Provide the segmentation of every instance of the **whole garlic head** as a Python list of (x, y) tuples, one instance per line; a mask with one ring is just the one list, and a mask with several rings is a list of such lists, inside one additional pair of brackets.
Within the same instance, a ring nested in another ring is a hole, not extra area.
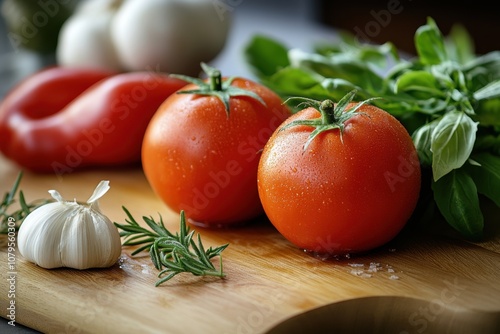
[(82, 2), (72, 15), (65, 21), (60, 30), (56, 53), (57, 63), (62, 66), (88, 66), (123, 71), (153, 70), (162, 72), (198, 76), (201, 62), (210, 62), (223, 50), (230, 33), (232, 18), (230, 13), (233, 8), (221, 1), (205, 0), (88, 0)]
[(97, 200), (102, 197), (110, 188), (109, 181), (101, 181), (85, 205), (75, 201), (65, 201), (57, 191), (49, 190), (50, 195), (57, 201), (42, 206), (30, 213), (24, 220), (20, 227), (18, 234), (19, 253), (27, 260), (47, 269), (62, 267), (81, 269), (109, 267), (116, 263), (121, 254), (121, 239), (118, 231), (110, 219), (101, 213)]

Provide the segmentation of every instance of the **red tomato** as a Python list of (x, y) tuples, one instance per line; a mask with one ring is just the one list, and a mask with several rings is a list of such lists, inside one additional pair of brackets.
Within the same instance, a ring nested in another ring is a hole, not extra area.
[[(258, 190), (266, 214), (271, 222), (284, 237), (299, 248), (319, 254), (340, 255), (371, 250), (388, 242), (398, 234), (412, 214), (419, 196), (421, 179), (419, 163), (415, 147), (409, 134), (396, 118), (374, 106), (362, 104), (357, 112), (341, 123), (344, 127), (342, 134), (339, 128), (332, 127), (321, 132), (304, 147), (315, 127), (291, 122), (306, 123), (321, 116), (319, 110), (313, 107), (305, 108), (292, 116), (274, 133), (264, 148), (258, 170)], [(348, 102), (346, 110), (357, 104)]]
[(21, 166), (36, 172), (53, 172), (60, 175), (85, 167), (96, 166), (115, 166), (140, 162), (140, 154), (143, 135), (152, 116), (159, 106), (170, 94), (184, 86), (187, 82), (156, 73), (140, 72), (118, 74), (105, 71), (77, 68), (52, 67), (34, 74), (12, 89), (0, 105), (0, 149), (3, 154)]
[[(230, 89), (242, 89), (257, 95), (265, 104), (253, 97), (248, 96), (234, 95), (229, 98), (229, 108), (228, 113), (222, 100), (217, 96), (195, 93), (201, 88), (199, 84), (191, 84), (182, 89), (185, 93), (173, 94), (162, 104), (153, 118), (144, 136), (142, 158), (144, 172), (152, 188), (169, 207), (178, 212), (184, 210), (190, 223), (207, 227), (220, 227), (244, 223), (264, 213), (257, 192), (257, 167), (261, 150), (273, 132), (291, 113), (277, 94), (260, 84), (243, 78), (237, 78), (229, 85)], [(220, 88), (214, 88), (216, 92), (229, 92)]]

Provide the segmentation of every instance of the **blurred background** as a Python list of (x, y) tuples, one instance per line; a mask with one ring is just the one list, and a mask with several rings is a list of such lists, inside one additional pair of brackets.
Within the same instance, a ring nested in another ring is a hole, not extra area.
[(459, 2), (461, 1), (401, 0), (372, 1), (368, 0), (344, 1), (332, 1), (322, 0), (316, 3), (319, 9), (318, 20), (330, 26), (346, 30), (362, 35), (375, 43), (393, 42), (399, 49), (410, 53), (414, 53), (413, 35), (418, 27), (424, 24), (429, 16), (434, 19), (443, 33), (447, 34), (454, 24), (461, 24), (466, 28), (474, 39), (477, 53), (482, 54), (492, 51), (500, 50), (500, 39), (496, 37), (500, 30), (500, 21), (494, 8), (494, 3), (482, 0)]
[[(243, 58), (243, 49), (254, 34), (261, 33), (279, 39), (291, 47), (310, 49), (317, 41), (336, 41), (338, 30), (345, 30), (355, 34), (362, 40), (373, 43), (393, 42), (400, 50), (410, 54), (414, 53), (413, 35), (418, 27), (424, 24), (429, 16), (434, 18), (441, 30), (446, 34), (453, 24), (462, 24), (474, 38), (477, 53), (481, 54), (500, 49), (500, 43), (497, 37), (500, 27), (493, 5), (481, 0), (462, 3), (447, 1), (413, 0), (355, 1), (295, 0), (209, 0), (215, 4), (224, 5), (232, 21), (231, 28), (225, 47), (212, 63), (228, 75), (241, 75), (252, 76)], [(44, 66), (55, 64), (55, 56), (50, 50), (54, 48), (57, 42), (57, 30), (69, 13), (61, 11), (55, 16), (45, 11), (40, 13), (40, 4), (47, 6), (66, 5), (70, 8), (83, 0), (0, 0), (0, 5), (3, 9), (0, 19), (0, 98), (17, 81)], [(36, 38), (32, 39), (30, 45), (19, 45), (19, 40), (14, 39), (23, 31), (33, 32), (33, 28), (37, 30)], [(10, 6), (3, 6), (7, 1)]]

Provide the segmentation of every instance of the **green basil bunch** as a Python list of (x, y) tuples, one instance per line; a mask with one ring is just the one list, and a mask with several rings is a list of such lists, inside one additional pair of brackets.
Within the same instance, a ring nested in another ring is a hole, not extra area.
[(372, 103), (397, 117), (411, 134), (418, 152), (422, 167), (430, 170), (429, 186), (432, 196), (430, 205), (437, 208), (448, 223), (465, 237), (478, 240), (483, 237), (484, 219), (480, 203), (480, 195), (488, 198), (500, 207), (500, 50), (481, 55), (475, 55), (472, 38), (463, 27), (456, 25), (445, 38), (432, 18), (428, 18), (427, 23), (416, 30), (415, 37), (416, 56), (402, 55), (392, 43), (377, 45), (359, 42), (353, 35), (342, 32), (338, 43), (327, 45), (319, 45), (311, 52), (290, 48), (271, 38), (261, 35), (255, 35), (245, 49), (246, 61), (261, 81), (283, 97), (300, 96), (315, 99), (338, 99), (356, 88), (360, 100), (377, 97)]

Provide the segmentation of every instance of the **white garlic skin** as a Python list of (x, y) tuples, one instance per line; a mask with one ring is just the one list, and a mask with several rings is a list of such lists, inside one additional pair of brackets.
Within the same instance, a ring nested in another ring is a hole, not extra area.
[(121, 239), (118, 231), (110, 219), (101, 213), (97, 201), (85, 204), (63, 201), (58, 194), (54, 198), (59, 197), (58, 201), (41, 206), (29, 214), (24, 220), (20, 227), (18, 234), (18, 245), (20, 254), (27, 260), (47, 269), (65, 267), (77, 269), (100, 268), (109, 267), (116, 263), (121, 254)]

